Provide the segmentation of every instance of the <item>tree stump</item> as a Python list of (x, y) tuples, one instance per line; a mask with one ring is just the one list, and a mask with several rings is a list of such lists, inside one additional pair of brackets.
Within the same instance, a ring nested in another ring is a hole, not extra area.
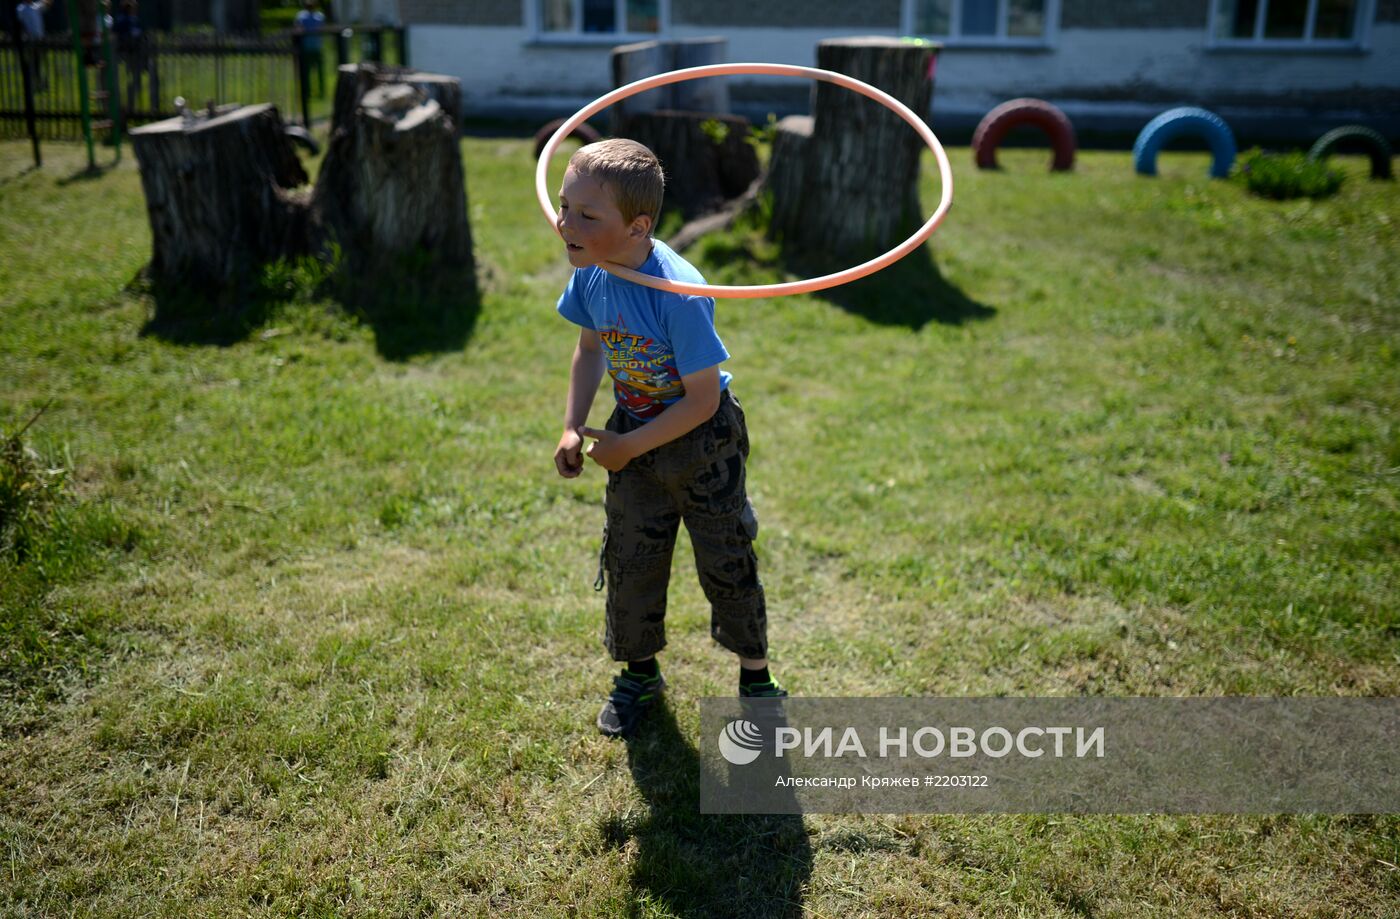
[(644, 144), (657, 154), (662, 164), (666, 183), (665, 198), (678, 206), (686, 218), (715, 211), (727, 200), (740, 196), (761, 173), (755, 149), (747, 140), (750, 123), (740, 116), (703, 114), (673, 111), (656, 111), (635, 116), (628, 120), (623, 136)]
[[(722, 63), (727, 55), (727, 39), (718, 36), (670, 41), (647, 41), (614, 47), (609, 55), (614, 88), (668, 71), (709, 64)], [(728, 84), (721, 78), (707, 78), (671, 84), (624, 99), (611, 107), (613, 133), (619, 136), (631, 117), (663, 110), (729, 114)]]
[[(314, 203), (317, 223), (328, 237), (337, 240), (352, 267), (361, 268), (385, 264), (396, 256), (415, 256), (420, 249), (438, 266), (466, 269), (473, 267), (472, 242), (467, 216), (465, 185), (458, 141), (457, 120), (415, 83), (391, 76), (341, 106), (341, 100), (361, 88), (367, 71), (342, 68), (337, 95), (337, 120), (315, 188)], [(454, 84), (449, 100), (460, 95)]]
[[(726, 201), (741, 195), (761, 172), (756, 153), (747, 140), (750, 123), (742, 117), (730, 115), (727, 83), (719, 77), (672, 84), (623, 100), (612, 107), (614, 135), (635, 140), (648, 146), (662, 163), (666, 178), (666, 201), (679, 207), (686, 219), (718, 210)], [(727, 54), (727, 40), (719, 36), (675, 41), (649, 41), (615, 47), (610, 57), (615, 88), (639, 79), (667, 71), (722, 62)]]
[(395, 276), (377, 270), (405, 265), (418, 274), (432, 268), (474, 271), (458, 135), (461, 88), (454, 78), (403, 69), (368, 65), (340, 67), (332, 136), (314, 190), (295, 190), (308, 182), (275, 106), (226, 106), (209, 113), (187, 114), (132, 130), (154, 242), (150, 272), (157, 280), (187, 282), (217, 289), (249, 280), (261, 265), (282, 257), (326, 252), (332, 239), (339, 243), (351, 273), (391, 285)]
[(226, 106), (209, 113), (178, 116), (133, 129), (130, 134), (139, 169), (153, 237), (152, 274), (165, 280), (211, 282), (222, 285), (281, 255), (307, 252), (306, 197), (293, 191), (309, 181), (287, 136), (276, 106), (264, 104), (244, 107)]
[(377, 86), (389, 84), (408, 84), (422, 91), (426, 97), (435, 100), (451, 118), (455, 131), (459, 126), (462, 107), (460, 81), (454, 77), (420, 71), (409, 68), (365, 62), (366, 63), (341, 65), (338, 70), (332, 117), (332, 134), (344, 126), (352, 115), (365, 93)]
[[(904, 120), (876, 102), (833, 83), (816, 84), (812, 117), (787, 117), (779, 123), (766, 184), (773, 198), (772, 233), (800, 251), (865, 258), (898, 244), (922, 223), (917, 181), (923, 142)], [(879, 37), (822, 40), (817, 47), (817, 67), (846, 74), (884, 90), (921, 115), (926, 115), (931, 100), (933, 58), (941, 46)]]

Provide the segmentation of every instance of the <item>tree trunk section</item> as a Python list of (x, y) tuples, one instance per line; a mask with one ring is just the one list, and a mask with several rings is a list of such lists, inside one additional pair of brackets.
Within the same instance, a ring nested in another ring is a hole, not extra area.
[(152, 275), (163, 280), (227, 284), (268, 261), (307, 250), (307, 206), (305, 197), (292, 191), (308, 181), (276, 108), (269, 104), (218, 109), (213, 116), (180, 116), (133, 129), (130, 134), (139, 169), (153, 237)]
[(332, 135), (314, 189), (295, 191), (308, 181), (275, 106), (225, 106), (210, 112), (188, 113), (131, 131), (153, 235), (152, 277), (158, 280), (184, 282), (211, 290), (246, 284), (264, 264), (286, 256), (327, 253), (333, 240), (341, 247), (344, 267), (362, 284), (394, 285), (404, 272), (424, 277), (460, 279), (464, 270), (474, 283), (474, 262), (458, 136), (461, 91), (455, 78), (398, 68), (365, 65), (340, 67)]
[[(471, 232), (468, 224), (465, 187), (457, 133), (457, 120), (413, 81), (391, 78), (358, 94), (354, 106), (341, 110), (340, 102), (362, 86), (366, 71), (350, 72), (343, 68), (337, 94), (338, 118), (316, 186), (314, 199), (319, 224), (328, 239), (336, 240), (353, 269), (390, 265), (397, 257), (409, 257), (418, 271), (432, 266), (465, 269), (473, 266)], [(460, 98), (455, 83), (447, 99)]]
[[(673, 70), (724, 62), (727, 55), (727, 39), (720, 37), (703, 37), (670, 41), (644, 41), (613, 48), (610, 57), (613, 85), (615, 89), (644, 78)], [(613, 133), (619, 137), (632, 117), (659, 111), (678, 111), (714, 114), (729, 114), (728, 83), (722, 78), (705, 78), (670, 84), (624, 99), (610, 107)]]
[(342, 65), (338, 69), (332, 118), (332, 133), (345, 126), (355, 111), (365, 93), (377, 86), (388, 84), (408, 84), (420, 90), (428, 98), (436, 101), (451, 119), (455, 130), (459, 127), (462, 108), (460, 81), (454, 77), (420, 71), (408, 68), (366, 62)]
[[(875, 101), (832, 83), (818, 82), (811, 119), (784, 118), (775, 141), (767, 186), (773, 194), (772, 232), (787, 245), (804, 252), (829, 254), (845, 260), (869, 258), (898, 244), (922, 223), (918, 191), (919, 163), (924, 144), (906, 121)], [(873, 37), (822, 40), (817, 49), (817, 67), (851, 76), (885, 91), (925, 118), (932, 96), (932, 61), (940, 46), (902, 42), (898, 39)]]
[(622, 135), (644, 144), (658, 155), (665, 175), (665, 196), (669, 202), (679, 207), (686, 219), (717, 210), (727, 200), (741, 195), (761, 172), (754, 147), (747, 142), (749, 122), (740, 116), (703, 114), (674, 111), (658, 111), (630, 117)]

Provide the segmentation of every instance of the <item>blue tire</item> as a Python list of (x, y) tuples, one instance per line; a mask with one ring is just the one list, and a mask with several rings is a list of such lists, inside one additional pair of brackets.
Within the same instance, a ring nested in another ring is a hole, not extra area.
[(1213, 159), (1210, 175), (1216, 178), (1228, 178), (1238, 150), (1233, 135), (1224, 119), (1212, 112), (1198, 107), (1179, 107), (1162, 113), (1147, 124), (1137, 138), (1133, 150), (1134, 167), (1138, 174), (1155, 176), (1157, 155), (1166, 144), (1181, 135), (1200, 135), (1205, 137), (1212, 151)]

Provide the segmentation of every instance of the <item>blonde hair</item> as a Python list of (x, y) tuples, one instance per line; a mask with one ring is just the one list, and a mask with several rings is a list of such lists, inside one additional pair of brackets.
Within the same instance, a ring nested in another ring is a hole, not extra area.
[(664, 178), (661, 164), (653, 152), (643, 144), (627, 139), (611, 138), (581, 147), (570, 159), (568, 168), (576, 173), (594, 178), (609, 190), (626, 224), (630, 224), (638, 215), (649, 215), (653, 230), (658, 219), (664, 193)]

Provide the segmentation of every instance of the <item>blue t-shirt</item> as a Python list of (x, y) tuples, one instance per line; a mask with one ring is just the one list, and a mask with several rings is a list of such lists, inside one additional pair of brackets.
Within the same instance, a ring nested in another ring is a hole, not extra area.
[[(303, 9), (297, 13), (294, 19), (294, 25), (298, 28), (308, 30), (316, 29), (324, 26), (326, 19), (325, 14), (318, 10), (314, 12)], [(322, 39), (319, 32), (306, 34), (303, 40), (303, 48), (307, 51), (320, 51), (322, 46)]]
[[(640, 421), (649, 421), (685, 395), (681, 376), (711, 367), (730, 357), (714, 327), (714, 298), (664, 292), (618, 278), (595, 266), (576, 269), (557, 304), (558, 313), (575, 324), (599, 331), (618, 404)], [(660, 240), (654, 240), (651, 255), (638, 269), (641, 273), (688, 283), (707, 283), (697, 270)], [(732, 374), (720, 370), (721, 390), (728, 389)]]

